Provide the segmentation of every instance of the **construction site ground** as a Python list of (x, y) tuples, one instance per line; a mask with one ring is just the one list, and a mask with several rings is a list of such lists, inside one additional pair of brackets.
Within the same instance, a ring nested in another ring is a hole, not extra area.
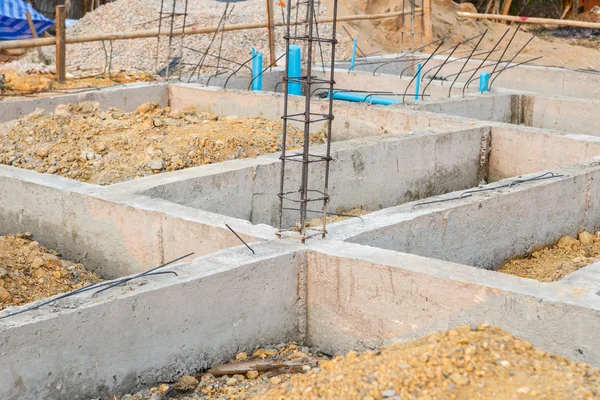
[(86, 270), (82, 264), (76, 263), (60, 258), (60, 253), (43, 247), (28, 234), (18, 234), (9, 236), (0, 236), (0, 309), (44, 299), (57, 294), (73, 291), (86, 285), (103, 281), (100, 277), (94, 273)]
[[(133, 114), (116, 109), (101, 110), (97, 102), (85, 102), (80, 104), (59, 106), (55, 113), (47, 113), (42, 110), (0, 126), (0, 163), (44, 173), (56, 174), (84, 182), (106, 185), (166, 171), (173, 171), (185, 168), (280, 151), (281, 137), (281, 122), (257, 118), (241, 118), (203, 113), (191, 109), (176, 111), (161, 109), (157, 103), (142, 104)], [(290, 125), (287, 136), (287, 144), (291, 149), (300, 146), (303, 140), (303, 133)], [(311, 138), (317, 142), (323, 139), (318, 133)]]
[(447, 331), (431, 334), (417, 340), (405, 343), (396, 343), (361, 353), (351, 352), (331, 358), (315, 349), (303, 348), (294, 344), (280, 344), (270, 349), (261, 348), (248, 357), (246, 353), (241, 353), (230, 363), (214, 367), (205, 373), (197, 376), (185, 376), (173, 384), (163, 384), (141, 392), (116, 398), (122, 400), (137, 400), (154, 398), (158, 395), (162, 398), (193, 400), (233, 400), (354, 399), (359, 400), (374, 399), (542, 399), (565, 400), (598, 398), (600, 391), (600, 371), (584, 363), (574, 363), (563, 357), (546, 353), (496, 327), (480, 324), (460, 327)]

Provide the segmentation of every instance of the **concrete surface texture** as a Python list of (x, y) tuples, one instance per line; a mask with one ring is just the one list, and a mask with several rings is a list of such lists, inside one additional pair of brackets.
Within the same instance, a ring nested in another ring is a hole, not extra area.
[[(597, 264), (582, 269), (558, 282), (544, 283), (494, 272), (504, 261), (583, 230), (594, 231), (600, 227), (600, 141), (591, 125), (583, 124), (581, 111), (595, 114), (595, 101), (586, 101), (600, 93), (600, 82), (586, 73), (539, 67), (516, 67), (500, 76), (491, 93), (462, 95), (462, 77), (451, 91), (449, 82), (432, 82), (429, 98), (388, 107), (336, 102), (332, 152), (330, 209), (363, 206), (373, 213), (329, 224), (327, 239), (312, 239), (305, 244), (275, 239), (280, 165), (276, 154), (169, 172), (107, 186), (85, 184), (56, 176), (0, 165), (0, 235), (29, 231), (36, 240), (108, 278), (131, 275), (192, 251), (196, 254), (170, 269), (179, 274), (147, 277), (92, 297), (85, 293), (0, 321), (0, 347), (4, 368), (0, 369), (0, 399), (83, 399), (133, 391), (160, 381), (171, 381), (229, 358), (236, 353), (293, 339), (331, 352), (370, 348), (395, 340), (406, 340), (462, 324), (485, 322), (497, 325), (545, 350), (599, 366), (600, 286)], [(194, 84), (155, 84), (107, 88), (92, 92), (0, 103), (4, 122), (39, 108), (51, 110), (58, 104), (89, 100), (130, 110), (149, 100), (180, 109), (190, 106), (219, 114), (280, 119), (283, 97), (275, 93), (256, 93), (202, 85), (224, 86), (224, 80), (204, 77)], [(395, 75), (395, 82), (365, 66), (340, 78), (338, 82), (393, 91), (412, 90), (411, 77), (399, 77), (398, 64), (390, 63), (380, 72)], [(273, 70), (267, 88), (275, 91), (281, 71)], [(314, 112), (324, 112), (327, 103), (315, 98)], [(240, 77), (231, 81), (232, 88), (243, 88), (247, 81)], [(310, 179), (318, 183), (324, 172), (317, 168)], [(233, 228), (252, 249), (245, 247), (225, 224)], [(298, 108), (304, 97), (291, 99), (291, 109)], [(20, 307), (0, 311), (1, 318)], [(300, 174), (289, 174), (290, 186)], [(448, 64), (448, 73), (461, 64)]]

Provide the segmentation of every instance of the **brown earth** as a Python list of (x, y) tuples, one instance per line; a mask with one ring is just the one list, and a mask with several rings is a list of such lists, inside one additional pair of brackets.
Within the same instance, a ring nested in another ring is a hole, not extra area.
[[(272, 121), (261, 118), (222, 117), (189, 109), (182, 111), (173, 111), (169, 108), (161, 109), (157, 103), (142, 104), (134, 113), (126, 113), (114, 107), (103, 112), (95, 102), (86, 102), (76, 105), (60, 105), (53, 115), (40, 110), (17, 120), (0, 125), (0, 163), (44, 173), (55, 174), (85, 182), (106, 185), (166, 171), (171, 171), (239, 158), (254, 157), (262, 154), (280, 151), (282, 126), (280, 121)], [(287, 137), (287, 147), (292, 148), (301, 146), (303, 138), (302, 132), (290, 126)], [(323, 134), (317, 133), (311, 137), (311, 141), (322, 141)]]
[(528, 257), (513, 259), (500, 268), (497, 272), (500, 272), (537, 280), (543, 282), (551, 282), (556, 281), (577, 270), (600, 260), (600, 231), (593, 235), (587, 232), (580, 232), (578, 239), (567, 236), (562, 237), (556, 245), (544, 248), (534, 251)]
[(23, 235), (19, 234), (12, 236), (0, 236), (0, 310), (15, 305), (19, 305), (38, 300), (80, 288), (85, 285), (102, 281), (100, 277), (85, 269), (84, 265), (61, 259), (59, 253), (41, 246), (38, 242), (31, 240), (28, 234)]
[[(371, 211), (364, 209), (361, 205), (350, 210), (346, 210), (342, 208), (335, 209), (335, 214), (342, 214), (340, 215), (328, 215), (326, 218), (326, 223), (329, 224), (345, 220), (350, 218), (357, 217), (367, 214)], [(322, 224), (322, 218), (315, 218), (308, 221), (306, 225), (307, 227), (320, 228)], [(300, 227), (295, 227), (297, 231)], [(314, 213), (311, 213), (312, 215), (318, 215)]]
[[(126, 395), (120, 400), (139, 400), (157, 397), (196, 400), (244, 400), (253, 398), (265, 400), (324, 399), (348, 400), (401, 399), (533, 399), (566, 400), (598, 398), (600, 391), (600, 371), (586, 363), (575, 363), (563, 357), (546, 353), (496, 327), (481, 324), (461, 327), (444, 332), (432, 334), (411, 342), (395, 344), (359, 354), (353, 352), (330, 359), (313, 349), (298, 349), (296, 345), (286, 346), (281, 350), (259, 350), (252, 358), (265, 357), (265, 364), (291, 362), (301, 365), (301, 372), (293, 372), (287, 369), (260, 371), (261, 366), (248, 370), (244, 352), (231, 362), (248, 372), (221, 377), (206, 373), (196, 377), (186, 376), (173, 385), (166, 384), (132, 395)], [(233, 368), (230, 363), (209, 371), (220, 371)]]
[(4, 81), (0, 86), (0, 93), (14, 95), (24, 95), (53, 90), (58, 91), (69, 89), (78, 89), (104, 87), (135, 82), (145, 82), (154, 81), (159, 78), (151, 74), (142, 72), (133, 72), (129, 73), (119, 72), (109, 77), (109, 74), (102, 75), (75, 77), (67, 77), (65, 84), (59, 84), (56, 80), (56, 75), (52, 73), (44, 73), (35, 71), (29, 72), (22, 72), (10, 69), (0, 71)]
[(442, 333), (433, 334), (409, 343), (399, 343), (361, 354), (350, 352), (347, 356), (319, 363), (319, 370), (292, 376), (290, 382), (282, 383), (257, 398), (264, 400), (325, 399), (406, 399), (410, 398), (429, 399), (566, 399), (598, 398), (600, 387), (600, 374), (595, 368), (583, 363), (574, 363), (563, 357), (546, 353), (496, 327), (483, 324), (471, 327), (465, 326)]
[[(456, 11), (477, 11), (470, 3), (457, 4), (450, 0), (432, 0), (432, 11), (433, 40), (447, 38), (442, 49), (489, 30), (478, 49), (491, 49), (510, 26), (490, 21), (462, 18), (457, 17)], [(577, 69), (600, 69), (600, 41), (592, 39), (573, 39), (546, 37), (534, 38), (514, 62), (524, 61), (539, 56), (544, 56), (533, 63), (540, 65), (549, 65)], [(340, 23), (339, 36), (347, 36), (342, 27), (346, 27), (353, 36), (359, 38), (358, 45), (368, 54), (373, 52), (386, 53), (396, 53), (408, 49), (409, 36), (404, 34), (404, 43), (401, 43), (402, 29), (401, 17), (380, 20)], [(349, 0), (340, 4), (339, 15), (370, 13), (381, 13), (399, 11), (403, 3), (396, 0)], [(527, 31), (528, 26), (524, 25), (513, 41), (505, 57), (510, 59), (533, 35)], [(455, 55), (466, 56), (477, 42), (472, 40), (458, 49)], [(503, 50), (507, 42), (512, 30), (497, 48)], [(406, 19), (404, 30), (409, 30), (410, 19)], [(325, 4), (330, 11), (332, 0), (325, 0)], [(498, 59), (502, 51), (498, 51), (490, 59)], [(420, 30), (420, 23), (417, 18), (415, 31)], [(418, 37), (415, 41), (415, 47), (421, 46)], [(435, 47), (431, 46), (423, 50), (431, 52)], [(408, 0), (404, 7), (409, 8)], [(349, 41), (345, 46), (351, 46)], [(421, 2), (417, 2), (418, 8)]]

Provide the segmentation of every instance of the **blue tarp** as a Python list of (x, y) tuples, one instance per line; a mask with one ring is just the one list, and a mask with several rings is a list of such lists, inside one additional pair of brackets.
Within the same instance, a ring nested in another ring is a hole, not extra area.
[(10, 40), (31, 38), (32, 34), (27, 21), (26, 12), (30, 13), (32, 19), (37, 32), (40, 35), (55, 23), (38, 12), (28, 3), (22, 0), (0, 0), (0, 40)]

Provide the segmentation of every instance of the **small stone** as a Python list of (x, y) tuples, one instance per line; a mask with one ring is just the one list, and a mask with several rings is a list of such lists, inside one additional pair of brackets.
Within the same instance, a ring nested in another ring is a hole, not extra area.
[(78, 105), (78, 108), (81, 113), (88, 114), (92, 113), (96, 111), (100, 108), (100, 104), (98, 102), (92, 101), (84, 101)]
[(404, 363), (402, 363), (398, 365), (398, 368), (404, 370), (413, 368), (412, 367), (412, 366), (408, 364)]
[(152, 160), (147, 163), (147, 166), (153, 170), (158, 171), (160, 171), (164, 169), (165, 167), (165, 165), (163, 161), (161, 160)]
[(310, 371), (311, 369), (312, 368), (308, 365), (303, 365), (302, 368), (303, 371), (306, 372)]
[(164, 123), (161, 119), (157, 118), (154, 118), (153, 123), (154, 127), (161, 127), (165, 124)]
[(274, 385), (277, 385), (281, 383), (281, 378), (277, 377), (274, 377), (270, 378), (269, 382)]
[(397, 391), (389, 389), (391, 390), (385, 390), (382, 392), (382, 396), (385, 398), (389, 398), (395, 396)]
[(233, 378), (228, 378), (226, 381), (226, 385), (231, 386), (232, 386), (238, 383), (237, 379), (232, 377)]
[(238, 353), (235, 358), (237, 359), (235, 360), (246, 360), (247, 358), (247, 353), (245, 352), (241, 352), (243, 353)]
[(165, 384), (161, 384), (158, 388), (158, 392), (161, 394), (163, 394), (167, 392), (169, 388), (169, 385)]
[(468, 375), (465, 374), (453, 373), (450, 377), (453, 382), (458, 385), (465, 385), (469, 383), (469, 379)]
[(510, 367), (510, 365), (511, 365), (509, 361), (505, 360), (501, 360), (500, 362), (499, 360), (499, 365), (500, 365), (504, 367)]
[(577, 240), (569, 236), (564, 236), (560, 238), (557, 244), (558, 247), (565, 248), (571, 247), (573, 244), (577, 243)]
[(7, 302), (11, 300), (12, 298), (12, 297), (9, 292), (5, 289), (4, 288), (0, 288), (0, 302)]
[(256, 371), (252, 370), (246, 373), (246, 377), (249, 379), (256, 379), (259, 375), (260, 374)]
[(525, 386), (517, 389), (516, 392), (520, 394), (528, 394), (530, 392), (530, 388)]
[(193, 376), (185, 375), (180, 378), (178, 382), (174, 385), (175, 390), (182, 391), (182, 392), (194, 390), (198, 384), (199, 383), (197, 379)]
[(584, 260), (583, 259), (582, 257), (576, 257), (571, 260), (575, 263), (579, 263)]
[(582, 231), (584, 232), (580, 232), (578, 236), (578, 241), (579, 239), (580, 243), (586, 246), (592, 245), (594, 243), (594, 239), (593, 235), (586, 231)]
[(471, 331), (478, 331), (479, 328), (477, 324), (470, 324), (469, 327)]
[(456, 330), (452, 329), (448, 331), (448, 336), (451, 337), (455, 337), (459, 335), (459, 332)]
[(45, 262), (44, 261), (42, 258), (38, 257), (36, 257), (33, 261), (31, 265), (32, 270), (33, 269), (37, 269), (43, 266)]

